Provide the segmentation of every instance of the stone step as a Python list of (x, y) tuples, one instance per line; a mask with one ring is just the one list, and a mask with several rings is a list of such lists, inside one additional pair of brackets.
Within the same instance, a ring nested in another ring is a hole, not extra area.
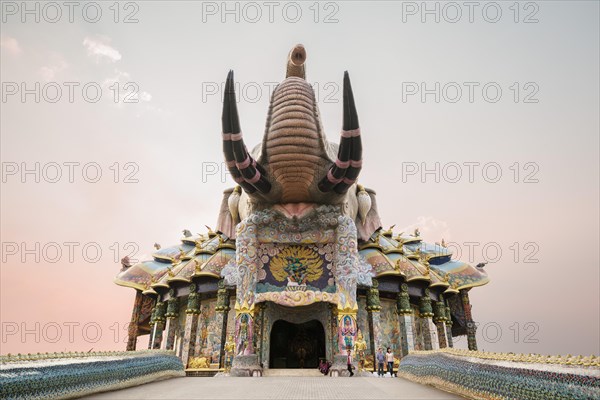
[(263, 371), (263, 376), (267, 377), (278, 376), (291, 376), (308, 377), (312, 377), (325, 376), (317, 369), (296, 369), (292, 368), (286, 369), (269, 369), (265, 368)]

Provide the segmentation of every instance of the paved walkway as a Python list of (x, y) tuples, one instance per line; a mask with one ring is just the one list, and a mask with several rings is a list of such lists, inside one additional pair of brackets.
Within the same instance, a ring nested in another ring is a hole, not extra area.
[(448, 399), (460, 399), (460, 397), (427, 386), (414, 383), (401, 378), (347, 377), (334, 378), (324, 377), (276, 377), (246, 378), (218, 377), (212, 378), (190, 377), (182, 377), (147, 384), (131, 388), (89, 396), (85, 399), (142, 399), (146, 400), (161, 399), (219, 399), (228, 400), (238, 399), (242, 400), (265, 399), (338, 399), (345, 400), (366, 399), (370, 400), (397, 399), (425, 399), (429, 400)]

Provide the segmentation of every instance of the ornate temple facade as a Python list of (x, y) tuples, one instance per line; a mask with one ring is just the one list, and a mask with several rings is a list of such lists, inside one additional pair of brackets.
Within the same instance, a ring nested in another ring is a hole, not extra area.
[(377, 348), (391, 348), (398, 359), (412, 351), (453, 347), (453, 337), (467, 335), (469, 349), (477, 350), (469, 290), (489, 282), (484, 270), (454, 259), (444, 244), (425, 244), (417, 230), (409, 234), (383, 230), (374, 191), (356, 183), (362, 164), (362, 147), (356, 107), (348, 74), (344, 76), (344, 119), (339, 145), (325, 140), (314, 93), (305, 76), (306, 50), (299, 44), (289, 54), (285, 80), (273, 91), (263, 142), (249, 153), (244, 143), (237, 111), (232, 72), (228, 75), (223, 105), (223, 149), (228, 168), (237, 186), (224, 192), (216, 229), (194, 236), (186, 229), (178, 245), (157, 249), (151, 259), (133, 265), (125, 258), (115, 283), (136, 289), (127, 350), (135, 350), (138, 336), (149, 334), (148, 349), (173, 349), (189, 369), (210, 371), (225, 368), (235, 375), (258, 376), (270, 368), (315, 368), (324, 360), (332, 362), (331, 375), (345, 374), (347, 350), (354, 352), (354, 358), (364, 369), (371, 369)]

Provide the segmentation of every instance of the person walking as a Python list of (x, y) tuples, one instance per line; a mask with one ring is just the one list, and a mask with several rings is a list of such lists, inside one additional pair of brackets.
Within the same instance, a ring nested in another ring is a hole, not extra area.
[(351, 378), (354, 374), (353, 372), (352, 359), (351, 351), (349, 348), (347, 351), (347, 367)]
[(385, 357), (382, 351), (382, 348), (380, 347), (377, 352), (376, 355), (376, 360), (378, 368), (378, 376), (383, 376), (384, 374), (384, 367)]
[(387, 367), (389, 374), (390, 372), (390, 377), (394, 376), (394, 373), (393, 369), (394, 365), (394, 358), (393, 353), (389, 347), (388, 346), (386, 355)]

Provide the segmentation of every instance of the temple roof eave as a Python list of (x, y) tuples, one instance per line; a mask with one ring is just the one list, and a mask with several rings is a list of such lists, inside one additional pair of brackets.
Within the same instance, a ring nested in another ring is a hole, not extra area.
[(146, 290), (148, 288), (144, 285), (132, 282), (129, 282), (121, 280), (117, 277), (113, 279), (113, 282), (117, 285), (124, 287), (131, 288), (142, 291)]
[[(448, 252), (433, 252), (440, 246), (424, 243), (420, 237), (394, 237), (390, 233), (379, 230), (372, 236), (370, 240), (359, 245), (359, 253), (364, 256), (366, 261), (373, 266), (374, 278), (396, 276), (407, 282), (425, 282), (429, 288), (442, 289), (441, 294), (456, 294), (460, 291), (486, 285), (490, 280), (483, 269), (473, 267), (463, 262), (451, 260)], [(120, 272), (114, 280), (115, 284), (141, 291), (145, 294), (157, 294), (157, 290), (169, 289), (173, 283), (190, 283), (196, 278), (206, 277), (219, 279), (221, 270), (226, 263), (235, 258), (235, 241), (213, 231), (213, 235), (183, 238), (182, 245), (169, 247), (154, 253), (151, 260), (138, 263)]]

